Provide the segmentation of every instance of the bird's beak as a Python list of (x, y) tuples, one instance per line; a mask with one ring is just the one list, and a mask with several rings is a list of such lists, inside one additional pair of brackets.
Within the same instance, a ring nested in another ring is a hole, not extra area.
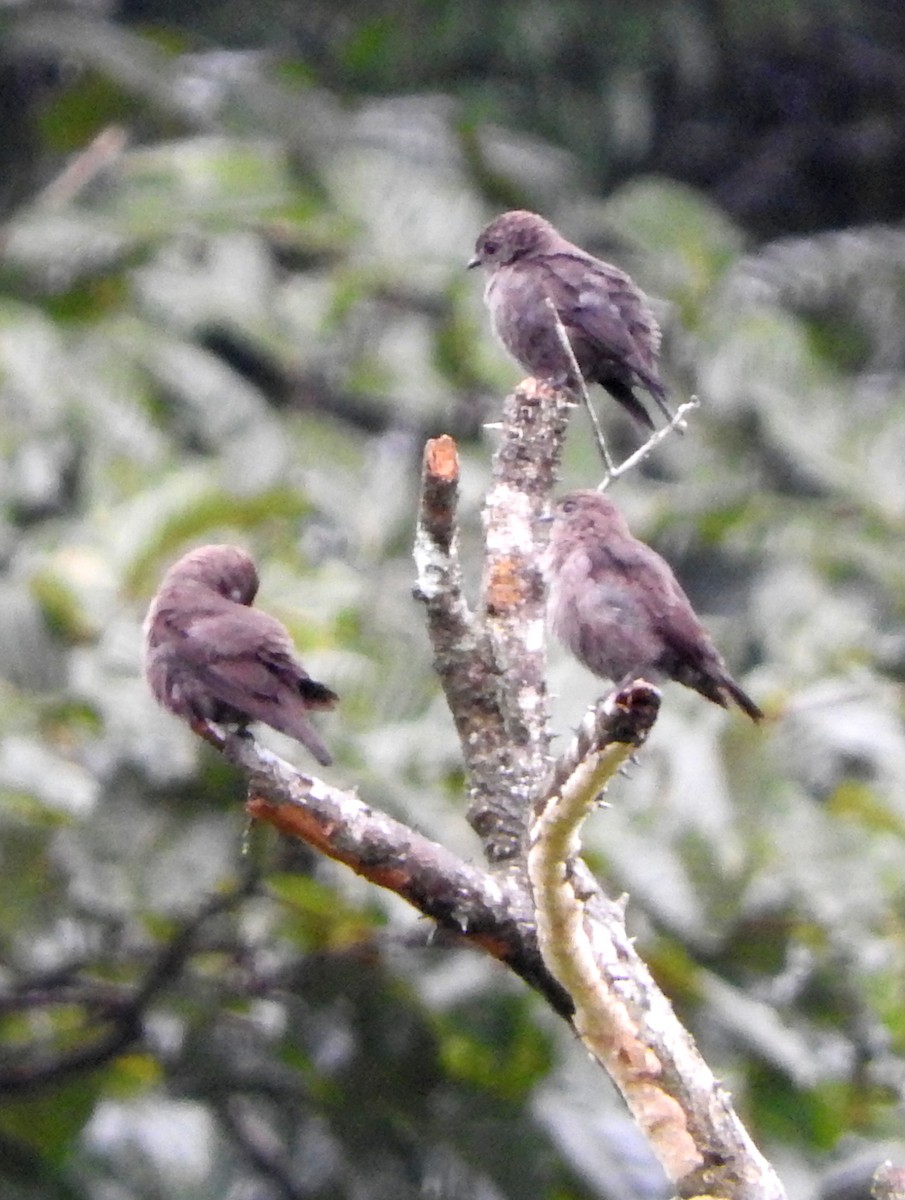
[(555, 513), (551, 513), (546, 515), (536, 518), (536, 523), (545, 526), (551, 524), (555, 519)]
[(467, 269), (472, 269), (477, 267), (481, 265), (479, 256), (475, 254), (468, 260), (467, 265)]

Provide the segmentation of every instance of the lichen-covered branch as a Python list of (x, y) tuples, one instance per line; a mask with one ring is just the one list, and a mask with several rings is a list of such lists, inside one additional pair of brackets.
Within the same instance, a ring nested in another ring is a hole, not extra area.
[(486, 547), (480, 606), (473, 617), (462, 597), (456, 546), (454, 445), (448, 437), (429, 442), (425, 453), (419, 521), (415, 544), (417, 576), (416, 595), (425, 602), (435, 662), (461, 741), (471, 800), (468, 818), (483, 840), (489, 862), (522, 865), (529, 809), (548, 771), (547, 699), (545, 685), (544, 600), (536, 547), (537, 520), (544, 512), (554, 485), (572, 401), (566, 393), (529, 378), (505, 401), (499, 446), (493, 460), (493, 479), (483, 513)]
[(491, 485), (484, 506), (485, 557), (481, 593), (481, 610), (486, 636), (500, 679), (499, 702), (503, 718), (502, 739), (488, 749), (482, 773), (471, 792), (470, 822), (483, 839), (491, 861), (508, 862), (522, 870), (529, 814), (549, 766), (548, 698), (546, 688), (545, 593), (539, 565), (538, 520), (545, 514), (556, 480), (569, 415), (574, 405), (566, 392), (528, 379), (504, 402), (501, 441), (493, 460)]
[(555, 1011), (568, 1017), (572, 1007), (568, 996), (546, 968), (533, 937), (525, 937), (523, 915), (524, 897), (515, 894), (507, 881), (469, 863), (395, 819), (363, 802), (357, 795), (300, 772), (247, 736), (228, 736), (222, 751), (249, 779), (248, 811), (253, 818), (269, 823), (285, 835), (300, 839), (374, 883), (400, 896), (447, 931), (500, 960), (545, 996)]
[(496, 664), (477, 621), (463, 595), (456, 520), (459, 471), (456, 445), (452, 438), (446, 435), (427, 442), (423, 460), (421, 502), (413, 552), (416, 566), (415, 597), (425, 603), (428, 629), (434, 656), (434, 666), (442, 686), (461, 741), (466, 769), (470, 774), (480, 766), (487, 745), (496, 745), (503, 736), (503, 719), (497, 700)]
[(251, 779), (250, 812), (395, 892), (454, 935), (493, 954), (544, 995), (556, 1011), (571, 1020), (591, 1051), (610, 1073), (682, 1197), (710, 1195), (732, 1200), (782, 1200), (782, 1187), (752, 1141), (625, 933), (624, 903), (607, 898), (579, 858), (579, 830), (606, 780), (643, 741), (658, 715), (659, 692), (640, 681), (599, 705), (566, 754), (553, 764), (548, 753), (548, 707), (545, 683), (544, 589), (539, 569), (538, 520), (548, 509), (572, 402), (567, 393), (528, 379), (506, 402), (483, 515), (486, 549), (479, 601), (471, 608), (463, 594), (456, 523), (458, 468), (456, 445), (447, 437), (427, 444), (416, 543), (417, 597), (423, 601), (438, 674), (460, 737), (470, 797), (469, 820), (483, 840), (489, 870), (475, 868), (349, 793), (299, 773), (246, 738), (228, 737), (222, 749)]

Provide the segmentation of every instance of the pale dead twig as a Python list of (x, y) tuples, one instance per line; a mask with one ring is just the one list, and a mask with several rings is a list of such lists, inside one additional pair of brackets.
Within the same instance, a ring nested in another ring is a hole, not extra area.
[(619, 465), (614, 464), (598, 417), (590, 399), (583, 375), (578, 365), (572, 346), (553, 301), (548, 297), (546, 301), (552, 315), (555, 330), (562, 348), (568, 359), (575, 385), (589, 416), (597, 444), (606, 468), (606, 474), (598, 489), (604, 491), (610, 483), (638, 465), (672, 432), (686, 429), (686, 416), (699, 406), (699, 401), (695, 396), (680, 406), (667, 425), (651, 434), (647, 441)]
[(583, 375), (579, 367), (572, 347), (553, 301), (547, 296), (546, 303), (551, 313), (557, 337), (570, 364), (573, 380), (590, 419), (597, 444), (607, 469), (608, 476), (612, 474), (615, 468), (597, 415), (591, 403)]
[(646, 442), (616, 467), (608, 466), (607, 473), (597, 490), (604, 491), (610, 483), (640, 464), (672, 432), (686, 427), (685, 417), (700, 406), (700, 400), (693, 395), (689, 400), (680, 405), (668, 424), (650, 435)]
[(91, 183), (121, 157), (128, 143), (128, 135), (125, 129), (117, 125), (110, 125), (101, 130), (89, 144), (73, 157), (61, 173), (48, 184), (37, 198), (36, 205), (47, 208), (60, 209), (75, 199)]

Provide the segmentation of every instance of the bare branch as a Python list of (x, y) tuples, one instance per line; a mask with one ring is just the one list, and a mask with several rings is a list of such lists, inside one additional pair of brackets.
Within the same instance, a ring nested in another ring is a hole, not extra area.
[(607, 698), (580, 730), (576, 745), (559, 763), (550, 795), (538, 805), (528, 862), (537, 911), (539, 939), (545, 961), (575, 1002), (574, 1026), (590, 1052), (608, 1071), (681, 1196), (709, 1194), (743, 1200), (780, 1200), (784, 1193), (775, 1173), (759, 1153), (732, 1108), (729, 1097), (718, 1084), (635, 950), (624, 926), (624, 902), (609, 901), (580, 860), (580, 829), (602, 790), (635, 747), (644, 741), (659, 709), (659, 692), (640, 681)]
[[(596, 753), (609, 744), (625, 745), (628, 751), (624, 757), (628, 757), (644, 743), (658, 715), (660, 703), (660, 691), (640, 679), (630, 687), (619, 690), (599, 702), (589, 710), (575, 734), (573, 741), (556, 762), (549, 790), (539, 801), (536, 810), (536, 816), (546, 809), (552, 796)], [(614, 764), (612, 771), (607, 773), (598, 790), (602, 791), (622, 764), (620, 760)]]
[(635, 451), (619, 465), (614, 467), (609, 463), (607, 473), (597, 490), (604, 491), (613, 480), (617, 479), (636, 467), (643, 461), (674, 431), (682, 431), (687, 427), (686, 416), (700, 406), (699, 398), (694, 397), (680, 405), (668, 424), (655, 432)]
[(78, 197), (100, 175), (121, 158), (128, 143), (128, 135), (125, 129), (116, 125), (109, 125), (100, 131), (85, 148), (78, 152), (67, 164), (63, 171), (44, 188), (34, 201), (35, 206), (44, 206), (54, 209), (61, 209)]
[(254, 1170), (274, 1187), (283, 1200), (304, 1200), (311, 1195), (310, 1189), (297, 1183), (286, 1149), (275, 1133), (271, 1124), (264, 1122), (243, 1097), (212, 1097), (210, 1103), (230, 1142), (243, 1155)]
[(483, 755), (471, 771), (469, 821), (482, 838), (490, 862), (510, 862), (526, 890), (524, 855), (531, 806), (548, 773), (548, 707), (546, 687), (545, 599), (536, 540), (539, 518), (544, 515), (555, 484), (572, 401), (565, 391), (528, 379), (504, 403), (501, 441), (492, 463), (492, 481), (483, 512), (486, 548), (482, 584), (481, 609), (488, 653), (498, 677), (497, 700), (503, 720), (483, 746)]
[[(415, 554), (420, 582), (421, 574), (431, 567), (431, 555), (423, 565), (419, 560), (419, 553), (426, 553), (434, 546), (444, 557), (438, 565), (450, 572), (458, 584), (458, 564), (455, 546), (456, 534), (455, 515), (458, 496), (459, 466), (455, 441), (448, 434), (427, 441), (423, 459), (422, 494), (419, 532), (427, 541), (426, 547), (416, 541)], [(435, 589), (425, 586), (425, 598), (429, 597)]]
[(610, 477), (615, 469), (598, 416), (591, 402), (583, 374), (579, 366), (570, 340), (567, 335), (558, 311), (552, 299), (548, 296), (545, 302), (551, 314), (555, 333), (570, 365), (574, 385), (588, 414), (599, 450), (607, 471)]
[(495, 703), (495, 666), (481, 647), (481, 632), (463, 594), (456, 522), (458, 490), (458, 459), (454, 440), (446, 435), (427, 442), (423, 461), (421, 502), (413, 552), (416, 566), (416, 583), (412, 593), (426, 605), (428, 630), (434, 653), (434, 666), (443, 687), (463, 748), (467, 765), (471, 749), (483, 743), (486, 727), (500, 725), (500, 715)]
[(479, 619), (473, 619), (462, 597), (454, 525), (455, 473), (451, 438), (429, 442), (425, 453), (420, 520), (414, 548), (419, 579), (415, 594), (425, 601), (436, 666), (460, 737), (471, 799), (469, 819), (483, 840), (490, 862), (515, 861), (524, 849), (528, 813), (539, 783), (547, 774), (547, 709), (545, 683), (544, 598), (535, 545), (535, 527), (552, 491), (572, 402), (565, 393), (529, 378), (505, 400), (501, 441), (493, 462), (493, 482), (484, 509), (486, 552)]
[(556, 1011), (567, 1016), (571, 1011), (571, 1002), (543, 964), (531, 929), (526, 935), (522, 913), (524, 902), (507, 881), (469, 864), (406, 825), (362, 802), (356, 795), (301, 773), (247, 736), (233, 736), (227, 743), (225, 755), (250, 778), (250, 797), (246, 808), (254, 818), (267, 822), (288, 836), (298, 838), (374, 883), (397, 894), (451, 933), (497, 958), (544, 995)]
[[(163, 947), (138, 987), (128, 994), (114, 996), (106, 981), (98, 986), (105, 1003), (85, 1004), (88, 1011), (84, 1032), (86, 1040), (67, 1050), (50, 1049), (43, 1053), (30, 1046), (21, 1061), (10, 1061), (0, 1066), (0, 1095), (26, 1095), (59, 1085), (64, 1079), (101, 1067), (121, 1054), (143, 1036), (145, 1013), (155, 998), (176, 980), (194, 949), (199, 931), (209, 920), (232, 909), (254, 890), (257, 879), (249, 873), (233, 888), (210, 898), (184, 923)], [(73, 1029), (66, 1027), (67, 1044), (77, 1039), (77, 1035)], [(61, 1004), (68, 1003), (68, 994), (65, 990), (56, 1001)]]
[[(686, 417), (701, 404), (695, 396), (681, 405), (665, 426), (651, 434), (644, 443), (618, 466), (614, 463), (595, 409), (592, 405), (585, 381), (572, 346), (553, 301), (548, 296), (546, 303), (551, 313), (556, 335), (569, 362), (575, 387), (587, 412), (592, 425), (596, 441), (606, 468), (606, 475), (597, 489), (603, 491), (612, 482), (636, 467), (643, 461), (673, 432), (684, 432), (687, 427)], [(660, 405), (668, 413), (665, 404)]]

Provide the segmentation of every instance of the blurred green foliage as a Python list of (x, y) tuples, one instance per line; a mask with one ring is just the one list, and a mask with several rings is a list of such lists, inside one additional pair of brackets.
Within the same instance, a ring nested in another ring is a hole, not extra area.
[[(611, 890), (627, 890), (640, 945), (767, 1152), (811, 1188), (852, 1148), (884, 1154), (902, 1119), (905, 824), (905, 578), (901, 550), (905, 521), (905, 236), (891, 223), (753, 244), (716, 198), (657, 174), (634, 178), (602, 200), (583, 186), (575, 157), (500, 124), (500, 45), (489, 43), (490, 7), (467, 4), (475, 26), (466, 31), (446, 3), (375, 12), (322, 8), (324, 39), (293, 60), (291, 19), (280, 6), (281, 54), (247, 50), (256, 35), (247, 6), (200, 4), (190, 37), (159, 26), (170, 6), (133, 6), (138, 31), (98, 14), (25, 8), (8, 26), (9, 63), (21, 68), (39, 53), (67, 66), (39, 106), (37, 176), (6, 222), (0, 253), (0, 990), (0, 1176), (6, 1196), (423, 1196), (647, 1196), (664, 1186), (605, 1084), (539, 1002), (499, 968), (459, 949), (430, 945), (427, 929), (403, 905), (313, 855), (256, 833), (243, 853), (242, 785), (220, 760), (151, 702), (139, 674), (140, 622), (161, 571), (188, 546), (208, 539), (241, 541), (261, 566), (261, 603), (289, 625), (311, 671), (342, 694), (342, 706), (319, 723), (338, 760), (330, 776), (467, 856), (478, 852), (465, 822), (460, 759), (411, 590), (410, 548), (423, 438), (451, 430), (463, 448), (462, 553), (470, 580), (479, 574), (479, 514), (500, 394), (518, 374), (490, 344), (478, 284), (462, 274), (476, 232), (503, 195), (543, 209), (574, 238), (628, 268), (658, 302), (673, 394), (702, 397), (690, 427), (617, 489), (634, 528), (672, 561), (736, 672), (771, 716), (759, 731), (670, 688), (652, 743), (590, 828), (589, 856)], [(511, 100), (529, 77), (546, 114), (534, 133), (588, 128), (589, 87), (551, 91), (587, 6), (501, 6)], [(603, 5), (585, 40), (606, 36), (612, 62), (637, 66), (652, 50), (649, 7)], [(566, 735), (600, 685), (554, 652), (555, 727)], [(581, 414), (574, 415), (563, 485), (590, 485), (600, 474)], [(631, 450), (636, 435), (602, 397), (602, 415), (617, 444)], [(793, 27), (800, 5), (774, 4), (776, 28)], [(724, 19), (742, 37), (740, 6), (724, 5)], [(474, 88), (452, 86), (472, 55)], [(147, 993), (134, 1029), (128, 1007), (142, 986)], [(431, 42), (414, 39), (431, 9)]]

